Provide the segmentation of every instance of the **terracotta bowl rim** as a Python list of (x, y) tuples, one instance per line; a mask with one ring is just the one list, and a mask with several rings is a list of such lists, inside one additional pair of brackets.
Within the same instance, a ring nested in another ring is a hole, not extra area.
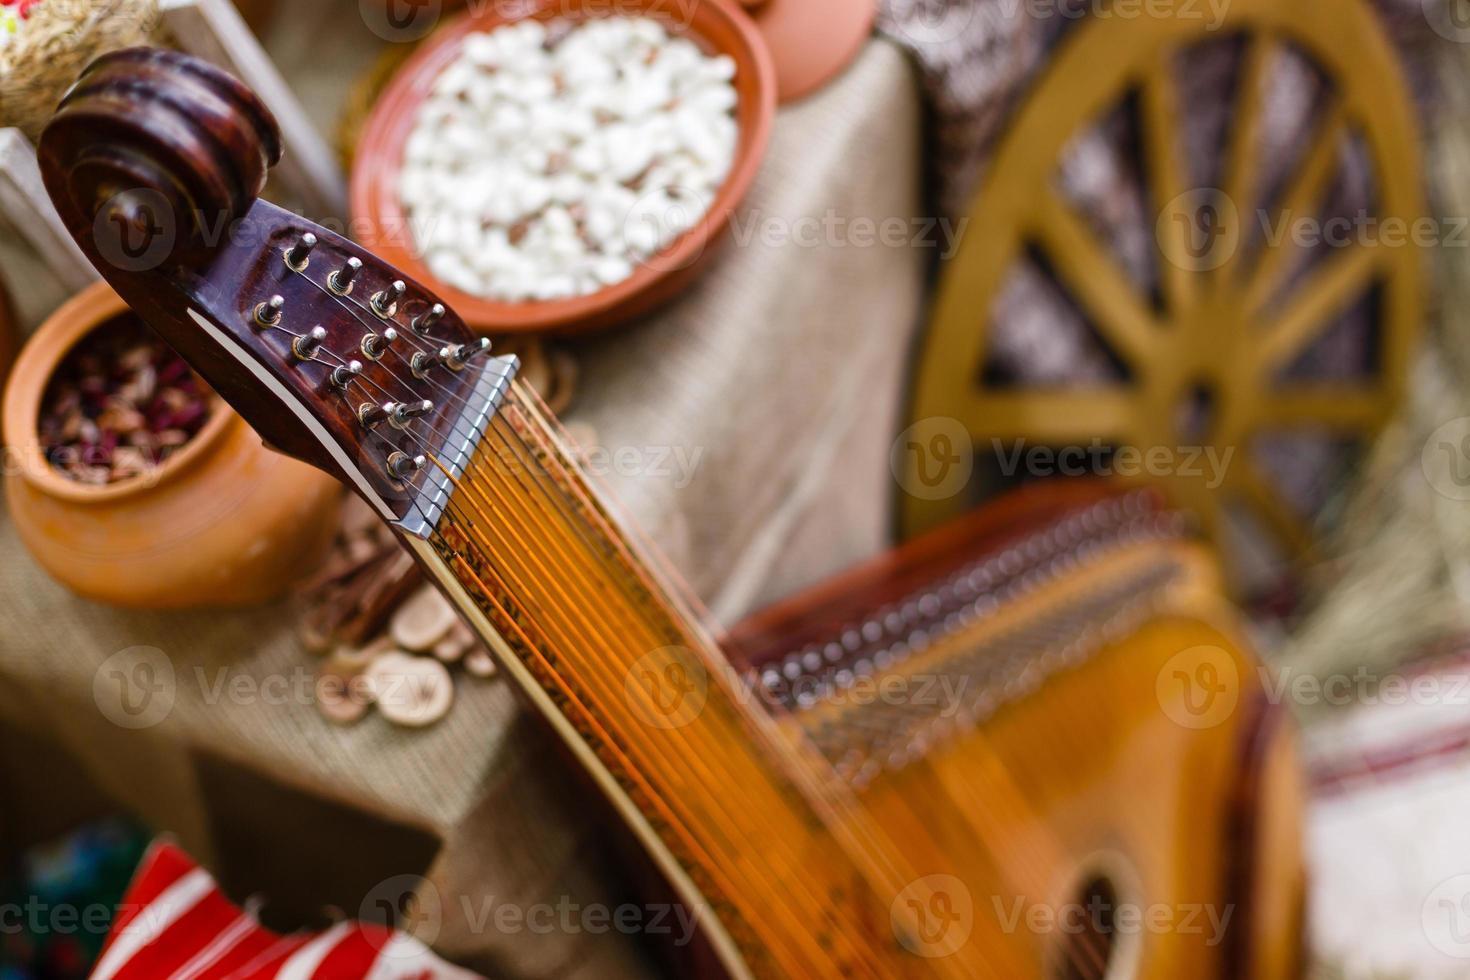
[(13, 454), (12, 466), (26, 481), (49, 496), (80, 503), (101, 504), (137, 496), (160, 487), (191, 468), (220, 442), (224, 435), (242, 420), (217, 394), (212, 401), (210, 417), (190, 441), (151, 472), (103, 486), (79, 483), (64, 476), (43, 457), (37, 437), (41, 404), (52, 377), (62, 360), (92, 331), (131, 309), (104, 280), (90, 285), (57, 308), (33, 334), (16, 359), (4, 400), (4, 429), (7, 452)]
[[(559, 300), (506, 303), (464, 292), (440, 280), (426, 266), (408, 240), (410, 231), (393, 185), (401, 168), (403, 147), (428, 88), (469, 33), (527, 19), (557, 17), (580, 20), (639, 12), (669, 22), (668, 0), (560, 0), (529, 0), (520, 16), (506, 17), (492, 4), (458, 14), (438, 27), (392, 76), (360, 132), (350, 177), (349, 209), (352, 219), (367, 224), (360, 238), (381, 257), (432, 288), (473, 329), (491, 333), (573, 332), (619, 323), (618, 308), (631, 306), (669, 279), (689, 270), (715, 243), (751, 187), (769, 143), (777, 102), (777, 82), (771, 55), (751, 18), (726, 0), (681, 0), (675, 5), (690, 12), (679, 28), (703, 47), (734, 58), (738, 79), (743, 72), (751, 78), (748, 97), (737, 81), (737, 89), (752, 106), (737, 105), (738, 141), (733, 162), (704, 216), (663, 251), (637, 265), (631, 277), (589, 295)], [(739, 41), (733, 46), (720, 47), (696, 26), (701, 16), (720, 19)]]

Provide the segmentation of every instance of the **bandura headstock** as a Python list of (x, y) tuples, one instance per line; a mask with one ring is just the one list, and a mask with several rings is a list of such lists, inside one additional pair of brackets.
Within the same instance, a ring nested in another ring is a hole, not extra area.
[(338, 476), (406, 532), (427, 537), (443, 512), (451, 487), (508, 387), (518, 365), (513, 357), (498, 358), (432, 292), (338, 234), (258, 198), (270, 167), (281, 158), (280, 135), (268, 110), (237, 80), (196, 58), (163, 49), (134, 48), (103, 55), (84, 71), (41, 136), (39, 153), (44, 182), (66, 225), (101, 274), (272, 446)]

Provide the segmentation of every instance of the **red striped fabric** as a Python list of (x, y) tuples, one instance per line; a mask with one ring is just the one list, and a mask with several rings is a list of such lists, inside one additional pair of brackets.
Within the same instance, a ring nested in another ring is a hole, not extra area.
[(170, 842), (156, 842), (145, 856), (114, 919), (113, 927), (92, 974), (92, 980), (377, 980), (483, 980), (477, 975), (445, 963), (415, 938), (373, 924), (341, 922), (322, 933), (281, 936), (261, 927), (249, 912), (226, 900), (210, 876)]

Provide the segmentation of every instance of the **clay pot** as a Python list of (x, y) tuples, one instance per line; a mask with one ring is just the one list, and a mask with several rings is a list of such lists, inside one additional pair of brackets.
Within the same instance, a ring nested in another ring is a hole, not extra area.
[(223, 403), (217, 403), (198, 434), (150, 473), (102, 487), (75, 482), (45, 460), (37, 433), (42, 400), (53, 373), (73, 347), (92, 330), (131, 312), (107, 284), (98, 282), (62, 306), (36, 332), (16, 362), (3, 405), (4, 434), (9, 454), (4, 481), (11, 517), (26, 548), (54, 578), (81, 596), (116, 605), (151, 608), (250, 605), (279, 596), (322, 556), (335, 529), (342, 490), (336, 481), (307, 465), (264, 448), (260, 437)]
[(741, 0), (742, 5), (754, 20), (770, 50), (775, 68), (779, 102), (784, 104), (798, 100), (816, 91), (839, 75), (860, 53), (870, 37), (878, 9), (877, 0)]

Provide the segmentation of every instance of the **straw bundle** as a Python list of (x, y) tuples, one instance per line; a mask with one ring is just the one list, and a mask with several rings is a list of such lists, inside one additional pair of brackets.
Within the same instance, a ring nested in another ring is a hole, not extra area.
[(108, 50), (153, 42), (159, 30), (158, 0), (44, 0), (30, 8), (28, 16), (0, 50), (0, 127), (18, 127), (34, 141), (64, 93), (90, 61)]
[(1350, 503), (1326, 551), (1333, 558), (1314, 571), (1311, 609), (1282, 650), (1280, 659), (1294, 670), (1323, 676), (1364, 666), (1385, 671), (1435, 646), (1462, 638), (1470, 628), (1470, 500), (1462, 500), (1463, 472), (1451, 471), (1470, 463), (1457, 432), (1470, 421), (1449, 430), (1454, 439), (1446, 447), (1441, 427), (1470, 415), (1470, 249), (1463, 234), (1451, 234), (1470, 214), (1470, 48), (1462, 44), (1441, 44), (1436, 49), (1440, 97), (1425, 128), (1429, 191), (1446, 230), (1445, 244), (1431, 252), (1436, 306), (1430, 314), (1426, 341), (1411, 378), (1409, 398), (1397, 421), (1382, 434), (1357, 479)]

